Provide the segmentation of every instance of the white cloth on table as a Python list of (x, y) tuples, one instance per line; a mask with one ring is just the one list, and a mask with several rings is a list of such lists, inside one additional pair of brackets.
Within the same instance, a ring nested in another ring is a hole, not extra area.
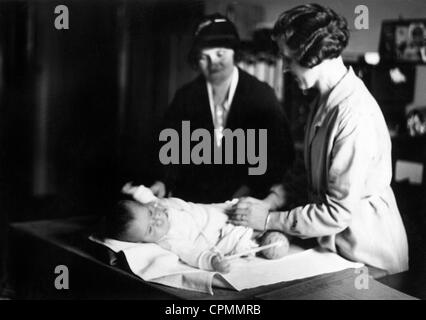
[(361, 268), (363, 264), (349, 261), (332, 252), (313, 249), (305, 250), (292, 244), (288, 255), (278, 260), (268, 260), (257, 257), (251, 257), (231, 260), (231, 273), (225, 274), (202, 270), (191, 267), (181, 262), (176, 254), (162, 248), (156, 244), (127, 243), (110, 239), (98, 239), (92, 236), (91, 240), (106, 246), (115, 252), (122, 251), (132, 272), (144, 280), (169, 286), (183, 289), (206, 293), (213, 295), (213, 278), (216, 277), (237, 291), (280, 282), (306, 278), (326, 273), (335, 272), (350, 268)]
[[(144, 280), (178, 288), (213, 294), (213, 278), (216, 277), (227, 286), (239, 290), (247, 289), (279, 282), (305, 278), (325, 273), (334, 272), (349, 268), (360, 268), (362, 264), (351, 262), (331, 252), (314, 250), (305, 250), (291, 244), (288, 255), (278, 260), (267, 260), (262, 258), (251, 256), (239, 259), (231, 260), (231, 271), (228, 275), (192, 267), (182, 262), (179, 255), (186, 257), (185, 248), (189, 250), (192, 242), (192, 246), (209, 247), (214, 241), (216, 249), (225, 254), (231, 254), (245, 251), (251, 243), (251, 229), (226, 224), (227, 217), (223, 212), (229, 203), (205, 205), (201, 205), (183, 201), (175, 198), (161, 200), (163, 205), (178, 211), (170, 215), (172, 225), (167, 240), (173, 241), (185, 235), (186, 239), (182, 245), (176, 245), (173, 252), (153, 243), (132, 243), (90, 236), (89, 239), (107, 247), (116, 253), (123, 252), (131, 271)], [(147, 188), (140, 186), (132, 197), (143, 203), (159, 200)], [(201, 226), (203, 236), (201, 240), (199, 236)]]
[(114, 240), (106, 238), (102, 239), (92, 235), (88, 239), (107, 247), (116, 253), (123, 252), (131, 272), (144, 280), (169, 286), (179, 288), (201, 292), (213, 294), (212, 283), (215, 273), (194, 268), (186, 264), (182, 263), (177, 255), (170, 251), (162, 248), (159, 245), (151, 243), (133, 243)]

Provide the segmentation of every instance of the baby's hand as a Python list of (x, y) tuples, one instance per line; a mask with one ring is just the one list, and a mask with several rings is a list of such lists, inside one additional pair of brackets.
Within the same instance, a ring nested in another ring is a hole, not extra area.
[(122, 193), (130, 195), (137, 201), (141, 203), (147, 203), (152, 202), (157, 200), (157, 199), (153, 194), (151, 190), (142, 185), (136, 186), (135, 186), (130, 183), (126, 183), (123, 187), (122, 189)]
[(124, 194), (133, 195), (137, 190), (137, 186), (135, 186), (131, 183), (133, 182), (128, 182), (122, 187), (121, 192)]
[(230, 265), (229, 261), (226, 259), (220, 254), (216, 254), (212, 259), (212, 266), (214, 270), (223, 273), (229, 273), (231, 268)]

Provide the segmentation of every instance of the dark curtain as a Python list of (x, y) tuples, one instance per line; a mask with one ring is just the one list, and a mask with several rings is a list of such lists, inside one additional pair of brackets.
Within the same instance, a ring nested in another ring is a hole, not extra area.
[[(136, 181), (147, 184), (155, 178), (152, 174), (153, 145), (156, 138), (152, 133), (177, 88), (195, 75), (186, 62), (193, 23), (203, 12), (203, 3), (194, 0), (182, 1), (135, 1), (116, 0), (112, 1), (40, 1), (9, 1), (0, 3), (0, 202), (0, 290), (4, 281), (8, 222), (67, 217), (79, 215), (103, 215), (111, 208), (124, 181)], [(55, 7), (60, 4), (69, 8), (69, 30), (58, 30), (54, 28)]]
[(121, 182), (130, 181), (147, 184), (151, 183), (155, 178), (152, 164), (154, 157), (159, 157), (154, 152), (154, 141), (159, 138), (154, 135), (155, 130), (168, 105), (171, 101), (177, 88), (195, 76), (195, 71), (189, 67), (186, 57), (189, 50), (192, 38), (193, 25), (200, 17), (204, 9), (201, 1), (157, 1), (152, 5), (134, 2), (127, 3), (127, 25), (129, 53), (129, 64), (127, 89), (126, 94), (127, 98), (122, 116), (120, 140), (120, 172)]

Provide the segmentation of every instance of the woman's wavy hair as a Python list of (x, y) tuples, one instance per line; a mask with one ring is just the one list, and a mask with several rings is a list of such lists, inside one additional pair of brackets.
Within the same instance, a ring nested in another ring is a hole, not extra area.
[(277, 41), (283, 39), (286, 44), (295, 54), (296, 61), (302, 66), (307, 68), (311, 68), (321, 63), (323, 60), (338, 57), (347, 45), (349, 38), (349, 31), (346, 19), (329, 8), (316, 4), (308, 4), (295, 7), (282, 13), (275, 24), (272, 33), (273, 39)]

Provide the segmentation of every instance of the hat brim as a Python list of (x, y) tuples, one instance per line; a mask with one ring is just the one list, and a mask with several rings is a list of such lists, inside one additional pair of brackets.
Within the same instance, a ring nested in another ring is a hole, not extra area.
[(210, 37), (212, 38), (205, 38), (194, 43), (192, 52), (193, 51), (197, 51), (206, 48), (224, 48), (237, 49), (239, 46), (239, 41), (234, 38), (228, 37), (230, 38), (226, 38), (222, 37), (218, 38)]

